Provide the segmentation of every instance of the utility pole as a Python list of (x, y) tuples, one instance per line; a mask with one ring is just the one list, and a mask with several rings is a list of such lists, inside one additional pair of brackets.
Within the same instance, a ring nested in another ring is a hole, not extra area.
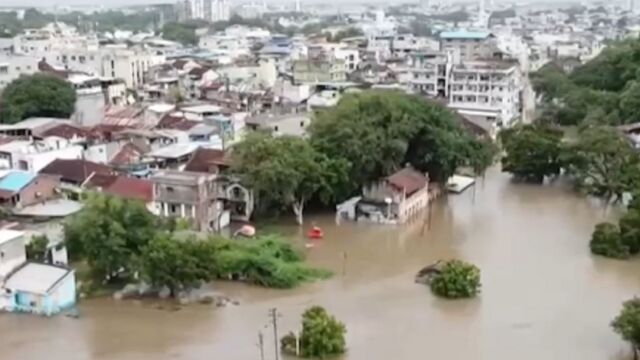
[(258, 334), (258, 345), (260, 349), (260, 359), (262, 360), (266, 359), (264, 357), (264, 339), (262, 331), (259, 331)]
[(269, 315), (271, 319), (273, 328), (274, 335), (275, 355), (275, 360), (279, 360), (279, 349), (278, 338), (277, 323), (277, 319), (279, 315), (276, 308), (273, 308), (269, 310)]

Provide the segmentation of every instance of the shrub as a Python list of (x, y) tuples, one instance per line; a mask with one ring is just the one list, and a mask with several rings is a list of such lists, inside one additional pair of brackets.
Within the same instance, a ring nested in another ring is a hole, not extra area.
[(458, 260), (449, 260), (443, 266), (439, 274), (437, 274), (431, 283), (431, 289), (434, 294), (447, 298), (455, 299), (458, 298), (470, 298), (476, 296), (480, 289), (480, 270), (474, 265)]
[(617, 259), (626, 259), (631, 255), (630, 248), (623, 241), (619, 228), (615, 224), (609, 223), (600, 223), (595, 227), (590, 244), (591, 252), (594, 254)]

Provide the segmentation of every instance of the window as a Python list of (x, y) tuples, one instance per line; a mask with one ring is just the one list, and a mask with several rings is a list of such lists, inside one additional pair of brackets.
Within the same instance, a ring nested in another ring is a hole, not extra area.
[(82, 65), (83, 64), (86, 62), (86, 57), (84, 56), (79, 56), (79, 61)]
[(167, 192), (172, 193), (176, 190), (172, 187), (170, 186), (169, 186), (167, 187), (166, 188)]
[(71, 56), (71, 61), (76, 61), (76, 56)]
[(31, 70), (31, 66), (29, 65), (27, 65), (26, 68), (27, 70)]
[(274, 126), (274, 132), (278, 132), (279, 130), (278, 126)]
[(88, 58), (92, 61), (96, 59), (95, 58), (93, 55)]
[(20, 66), (16, 66), (15, 70), (16, 68), (16, 71), (20, 71), (21, 69), (21, 67)]
[(300, 127), (304, 127), (305, 126), (304, 121), (301, 121), (300, 123)]
[(8, 66), (0, 66), (0, 74), (7, 74), (8, 72)]

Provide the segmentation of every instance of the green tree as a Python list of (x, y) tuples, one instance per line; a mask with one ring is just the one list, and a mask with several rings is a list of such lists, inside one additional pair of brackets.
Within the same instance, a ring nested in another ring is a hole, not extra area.
[(178, 291), (196, 288), (202, 283), (214, 280), (216, 273), (215, 260), (216, 256), (214, 244), (209, 241), (201, 241), (189, 238), (184, 240), (175, 238), (172, 234), (164, 233), (158, 235), (143, 248), (141, 259), (141, 268), (143, 276), (151, 285), (158, 287), (168, 287), (172, 296), (177, 295)]
[(29, 242), (25, 247), (27, 259), (32, 261), (43, 262), (46, 260), (46, 254), (49, 241), (48, 237), (45, 235), (36, 235), (31, 238)]
[(75, 91), (69, 83), (62, 79), (46, 74), (36, 74), (28, 76), (22, 76), (8, 84), (2, 93), (0, 100), (0, 118), (2, 122), (11, 124), (20, 121), (29, 117), (49, 117), (68, 118), (74, 111), (76, 96)]
[(640, 121), (640, 81), (630, 81), (627, 85), (623, 92), (620, 95), (620, 101), (619, 105), (620, 113), (624, 123), (630, 123)]
[(517, 178), (533, 181), (541, 182), (545, 177), (559, 174), (560, 170), (560, 161), (562, 132), (552, 128), (540, 125), (524, 125), (503, 130), (499, 135), (504, 150), (506, 154), (502, 159), (502, 167), (503, 171), (511, 173)]
[(480, 290), (480, 270), (475, 265), (464, 262), (460, 260), (449, 260), (443, 265), (441, 270), (433, 279), (430, 286), (433, 293), (439, 296), (452, 299), (463, 298), (468, 298), (475, 297)]
[(163, 39), (169, 40), (173, 41), (178, 42), (184, 45), (196, 45), (198, 42), (198, 37), (195, 32), (197, 25), (188, 23), (178, 23), (172, 22), (164, 25), (162, 29), (162, 35)]
[(444, 181), (450, 177), (459, 166), (471, 164), (472, 147), (477, 140), (464, 130), (453, 113), (439, 104), (425, 100), (419, 97), (392, 91), (366, 91), (343, 96), (337, 106), (316, 114), (310, 128), (310, 140), (313, 147), (331, 159), (343, 159), (349, 166), (348, 181), (334, 189), (339, 199), (343, 199), (359, 191), (362, 186), (375, 182), (409, 163), (422, 172), (428, 172), (432, 179)]
[(631, 344), (634, 355), (634, 359), (638, 359), (638, 354), (640, 347), (640, 298), (634, 298), (623, 303), (623, 307), (621, 311), (614, 319), (611, 324), (615, 332), (619, 334), (623, 339)]
[(623, 243), (619, 228), (615, 224), (609, 223), (601, 223), (596, 226), (591, 238), (590, 245), (591, 252), (594, 254), (617, 259), (624, 259), (630, 257), (630, 248)]
[(342, 354), (346, 352), (346, 339), (345, 341), (346, 328), (344, 324), (331, 315), (323, 308), (319, 306), (313, 306), (305, 311), (302, 316), (302, 330), (300, 336), (300, 349), (302, 357), (315, 358), (326, 358)]
[(574, 86), (563, 69), (553, 62), (550, 62), (542, 67), (537, 71), (531, 74), (531, 81), (533, 88), (537, 94), (542, 96), (545, 101), (550, 101), (561, 97)]
[(303, 212), (306, 202), (322, 191), (325, 199), (329, 200), (332, 189), (329, 185), (333, 182), (338, 182), (337, 178), (342, 178), (346, 173), (343, 167), (317, 151), (304, 139), (290, 136), (273, 137), (269, 134), (261, 133), (253, 133), (248, 136), (240, 143), (234, 146), (232, 171), (240, 176), (243, 182), (253, 189), (258, 204), (270, 208), (286, 208), (291, 207), (296, 217), (296, 221), (301, 225), (303, 221)]
[(100, 194), (91, 194), (85, 203), (84, 209), (65, 223), (64, 229), (65, 241), (72, 257), (86, 259), (94, 274), (99, 280), (108, 281), (119, 277), (133, 274), (138, 268), (138, 262), (143, 250), (147, 244), (157, 234), (157, 221), (141, 202), (120, 199)]
[(353, 27), (349, 27), (349, 28), (342, 30), (338, 31), (335, 35), (330, 37), (329, 41), (334, 42), (341, 42), (343, 39), (348, 38), (354, 37), (363, 36), (363, 31), (358, 28)]
[(578, 187), (590, 194), (602, 197), (609, 202), (621, 200), (624, 193), (634, 191), (640, 184), (640, 159), (635, 151), (628, 142), (613, 128), (605, 126), (598, 126), (585, 129), (579, 133), (577, 141), (567, 147), (562, 158), (567, 173), (576, 183)]

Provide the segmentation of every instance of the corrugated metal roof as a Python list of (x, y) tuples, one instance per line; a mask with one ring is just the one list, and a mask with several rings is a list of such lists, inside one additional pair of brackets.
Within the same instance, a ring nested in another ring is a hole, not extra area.
[(4, 190), (16, 192), (19, 191), (31, 182), (37, 175), (31, 173), (25, 172), (11, 172), (0, 180), (0, 190)]

